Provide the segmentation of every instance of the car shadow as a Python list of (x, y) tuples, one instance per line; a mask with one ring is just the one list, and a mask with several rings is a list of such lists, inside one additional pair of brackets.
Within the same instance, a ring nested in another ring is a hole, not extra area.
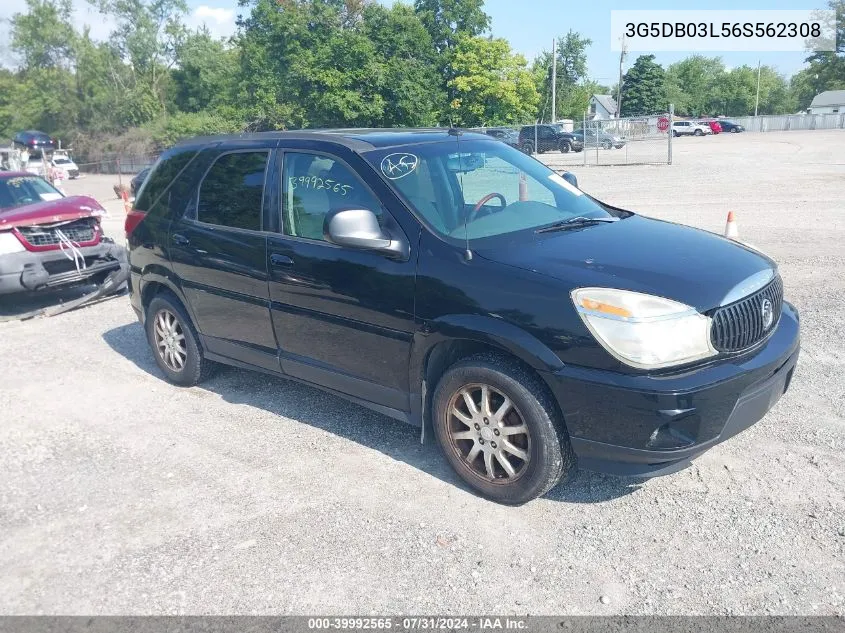
[[(37, 317), (44, 316), (44, 310), (49, 311), (76, 300), (97, 290), (97, 285), (88, 284), (65, 288), (27, 293), (23, 293), (0, 297), (0, 322), (31, 319)], [(121, 290), (73, 308), (74, 310), (89, 306), (125, 294), (126, 290), (122, 288)]]
[[(378, 451), (465, 491), (472, 492), (454, 472), (441, 453), (429, 430), (424, 444), (420, 444), (420, 430), (318, 389), (281, 377), (222, 365), (218, 372), (199, 387), (219, 395), (227, 402), (252, 406), (320, 429)], [(638, 481), (607, 476), (586, 471), (576, 471), (569, 481), (551, 490), (544, 498), (569, 503), (598, 503), (622, 497), (637, 491), (640, 486)], [(103, 334), (104, 341), (116, 352), (150, 375), (165, 380), (156, 364), (141, 325), (133, 322), (110, 330)]]

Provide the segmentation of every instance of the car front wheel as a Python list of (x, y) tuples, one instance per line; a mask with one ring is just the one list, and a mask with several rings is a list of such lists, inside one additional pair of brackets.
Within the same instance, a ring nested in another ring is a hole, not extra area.
[(559, 150), (563, 153), (567, 153), (570, 151), (571, 147), (570, 143), (567, 141), (561, 141), (559, 146)]
[(214, 369), (214, 364), (203, 357), (198, 341), (198, 337), (184, 308), (176, 298), (168, 292), (154, 297), (147, 308), (145, 322), (149, 342), (152, 348), (156, 362), (169, 381), (180, 386), (194, 386), (208, 378)]
[(702, 130), (697, 129), (694, 131), (694, 135), (697, 136), (702, 136), (703, 134)]
[(526, 369), (494, 354), (482, 354), (460, 361), (448, 369), (439, 382), (433, 398), (432, 419), (438, 441), (448, 461), (462, 479), (485, 497), (504, 504), (519, 505), (543, 495), (573, 469), (575, 460), (564, 424), (543, 383)]

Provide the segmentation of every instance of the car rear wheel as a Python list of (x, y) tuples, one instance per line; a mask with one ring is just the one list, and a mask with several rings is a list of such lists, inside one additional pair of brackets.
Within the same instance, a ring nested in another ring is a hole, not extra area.
[(694, 131), (694, 135), (697, 136), (701, 136), (703, 135), (703, 131), (699, 129), (697, 129)]
[(558, 483), (564, 475), (573, 469), (575, 460), (566, 430), (554, 404), (542, 382), (527, 370), (496, 355), (482, 354), (460, 361), (448, 369), (439, 382), (434, 395), (432, 417), (436, 437), (447, 459), (460, 477), (474, 489), (487, 498), (504, 504), (519, 505), (543, 495)]
[(522, 152), (528, 155), (532, 155), (534, 152), (534, 147), (533, 143), (529, 142), (526, 142), (522, 144), (520, 148)]
[(608, 140), (606, 140), (602, 142), (602, 147), (607, 150), (612, 149), (612, 142)]
[(145, 321), (148, 339), (153, 351), (156, 362), (169, 381), (180, 386), (195, 386), (210, 376), (214, 369), (214, 364), (203, 357), (196, 332), (182, 305), (172, 294), (165, 293), (155, 296), (147, 308)]
[(565, 140), (560, 142), (559, 146), (559, 150), (563, 153), (567, 153), (569, 152), (571, 148), (571, 144), (567, 141), (566, 142)]

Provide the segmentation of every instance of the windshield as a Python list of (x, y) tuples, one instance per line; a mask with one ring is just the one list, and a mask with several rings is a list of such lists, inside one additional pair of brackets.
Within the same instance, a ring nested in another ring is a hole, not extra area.
[(0, 209), (7, 209), (34, 203), (62, 198), (62, 194), (42, 178), (36, 177), (17, 176), (12, 178), (0, 179)]
[(462, 242), (524, 232), (531, 235), (535, 229), (576, 217), (605, 218), (613, 217), (599, 204), (540, 162), (505, 144), (481, 140), (460, 141), (403, 146), (401, 153), (395, 149), (370, 151), (364, 155), (431, 228), (446, 239)]
[(72, 162), (67, 158), (59, 157), (61, 158), (56, 158), (54, 159), (54, 163), (59, 164), (68, 164)]

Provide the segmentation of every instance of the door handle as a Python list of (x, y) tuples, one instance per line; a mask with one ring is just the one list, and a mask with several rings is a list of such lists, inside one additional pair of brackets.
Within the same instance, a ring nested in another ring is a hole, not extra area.
[(189, 244), (190, 240), (186, 237), (182, 235), (177, 233), (178, 234), (172, 234), (171, 239), (174, 243), (180, 246), (185, 246)]
[(293, 260), (289, 257), (283, 254), (273, 253), (270, 257), (270, 261), (273, 266), (288, 266), (294, 264)]

